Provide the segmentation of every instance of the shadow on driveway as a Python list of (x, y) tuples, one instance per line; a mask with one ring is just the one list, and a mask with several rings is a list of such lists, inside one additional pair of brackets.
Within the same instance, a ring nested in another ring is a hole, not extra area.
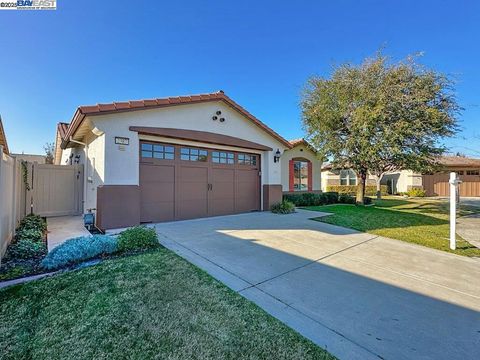
[(291, 215), (276, 215), (269, 213), (256, 213), (160, 224), (155, 225), (163, 244), (206, 271), (336, 356), (351, 359), (379, 358), (394, 359), (477, 359), (480, 341), (480, 262), (475, 260), (310, 220), (323, 214), (301, 211)]

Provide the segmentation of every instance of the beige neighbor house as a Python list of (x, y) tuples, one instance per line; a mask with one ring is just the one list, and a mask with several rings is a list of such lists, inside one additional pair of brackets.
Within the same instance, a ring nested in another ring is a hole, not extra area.
[[(425, 190), (427, 196), (449, 196), (449, 172), (457, 172), (462, 183), (459, 186), (460, 196), (469, 197), (476, 197), (480, 196), (480, 159), (471, 158), (460, 156), (442, 156), (439, 160), (442, 169), (434, 174), (423, 174), (415, 172), (411, 170), (404, 170), (387, 173), (382, 177), (381, 182), (387, 192), (391, 194), (395, 194), (404, 193), (416, 188)], [(329, 163), (322, 167), (321, 176), (322, 191), (337, 190), (336, 186), (354, 186), (358, 184), (358, 180), (355, 172), (350, 169), (342, 169), (344, 170), (333, 169)], [(367, 186), (376, 187), (376, 179), (374, 175), (369, 174), (367, 181)]]
[(84, 164), (84, 179), (83, 212), (91, 210), (96, 213), (96, 224), (101, 230), (136, 225), (142, 223), (170, 221), (255, 211), (268, 210), (271, 205), (281, 201), (283, 192), (296, 191), (321, 191), (321, 162), (317, 160), (315, 152), (303, 139), (290, 142), (286, 140), (220, 91), (208, 94), (82, 106), (77, 109), (70, 123), (61, 123), (57, 125), (55, 164), (69, 165)]

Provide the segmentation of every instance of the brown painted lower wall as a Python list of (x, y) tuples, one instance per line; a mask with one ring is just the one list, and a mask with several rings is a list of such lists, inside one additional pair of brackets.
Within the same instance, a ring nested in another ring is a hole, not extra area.
[(263, 210), (265, 211), (269, 211), (272, 205), (278, 203), (282, 201), (283, 194), (282, 189), (282, 185), (278, 184), (279, 185), (265, 184), (263, 186)]
[(104, 185), (97, 188), (97, 200), (96, 221), (96, 225), (99, 229), (103, 230), (135, 226), (140, 224), (140, 191), (139, 186), (133, 185)]

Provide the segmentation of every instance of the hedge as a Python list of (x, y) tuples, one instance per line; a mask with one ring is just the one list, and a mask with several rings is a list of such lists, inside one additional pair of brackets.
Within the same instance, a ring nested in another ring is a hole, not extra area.
[(338, 193), (334, 192), (327, 192), (323, 193), (311, 193), (291, 194), (287, 194), (283, 196), (284, 200), (292, 203), (296, 206), (317, 206), (322, 205), (333, 204), (338, 202)]
[[(357, 190), (357, 186), (351, 185), (329, 185), (331, 186), (327, 186), (327, 190), (332, 192), (336, 192), (340, 194), (356, 195)], [(367, 185), (365, 188), (365, 196), (376, 196), (377, 190), (376, 185)], [(383, 195), (387, 195), (388, 193), (388, 186), (386, 185), (381, 185), (381, 194)]]

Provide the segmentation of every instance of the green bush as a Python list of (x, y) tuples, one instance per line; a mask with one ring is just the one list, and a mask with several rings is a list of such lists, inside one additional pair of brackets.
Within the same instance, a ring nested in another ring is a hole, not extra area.
[[(339, 194), (356, 195), (357, 190), (357, 186), (351, 185), (329, 185), (331, 186), (327, 186), (327, 191), (329, 191), (338, 192)], [(365, 195), (368, 196), (376, 196), (377, 191), (376, 186), (377, 185), (367, 185), (365, 188)], [(387, 195), (388, 193), (388, 186), (386, 185), (381, 185), (381, 194), (383, 195)]]
[(281, 214), (287, 214), (295, 212), (295, 206), (293, 203), (286, 200), (284, 200), (280, 203), (278, 203), (271, 206), (271, 211), (272, 213)]
[(330, 191), (328, 192), (324, 192), (323, 195), (325, 196), (326, 200), (325, 199), (325, 204), (333, 204), (338, 203), (339, 197), (339, 193), (337, 192)]
[(47, 225), (44, 219), (38, 215), (30, 214), (31, 215), (27, 215), (24, 219), (23, 218), (19, 225), (19, 229), (24, 229), (22, 228), (29, 229), (36, 229), (41, 231), (44, 232), (47, 230)]
[(142, 226), (136, 226), (128, 229), (122, 232), (118, 236), (118, 250), (122, 252), (145, 249), (154, 248), (159, 246), (158, 238), (155, 229)]
[(16, 231), (15, 238), (17, 241), (20, 240), (42, 241), (44, 237), (44, 234), (47, 228), (47, 225), (44, 219), (37, 215), (27, 215), (20, 223)]
[(345, 194), (339, 194), (338, 201), (339, 203), (348, 204), (355, 204), (356, 200), (355, 197)]
[(291, 194), (287, 194), (283, 196), (283, 200), (288, 201), (292, 203), (297, 207), (308, 206), (317, 206), (329, 204), (333, 204), (338, 202), (338, 193), (334, 192), (329, 192), (325, 193), (309, 193)]
[(87, 236), (74, 238), (70, 239), (53, 249), (42, 261), (42, 266), (48, 270), (52, 270), (61, 268), (103, 255), (115, 253), (118, 249), (118, 243), (115, 237), (103, 235), (95, 235), (91, 236)]
[(27, 240), (39, 242), (42, 242), (44, 233), (41, 230), (32, 228), (20, 228), (16, 231), (15, 238), (18, 240)]
[(410, 197), (425, 197), (426, 195), (426, 191), (420, 188), (413, 188), (409, 190), (408, 190), (406, 194)]
[(21, 259), (27, 260), (34, 259), (39, 259), (47, 254), (47, 249), (45, 245), (41, 242), (36, 242), (29, 240), (22, 239), (17, 242), (10, 245), (9, 246), (5, 257), (8, 262), (8, 260)]

